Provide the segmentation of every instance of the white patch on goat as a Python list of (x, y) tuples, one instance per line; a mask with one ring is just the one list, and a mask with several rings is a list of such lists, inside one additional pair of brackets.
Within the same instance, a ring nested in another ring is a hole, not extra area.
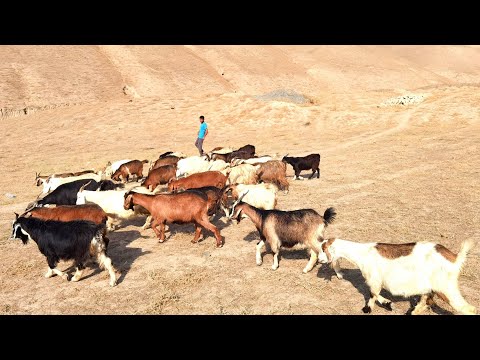
[(17, 224), (18, 228), (19, 226), (21, 231), (24, 235), (28, 236), (28, 240), (30, 241), (34, 241), (33, 240), (30, 235), (30, 234), (23, 230), (23, 228), (21, 228), (20, 224)]
[(46, 277), (44, 278), (49, 278), (53, 276), (53, 270), (49, 268), (48, 268), (47, 272), (44, 276)]
[(314, 250), (310, 250), (310, 257), (309, 261), (303, 270), (303, 273), (307, 273), (311, 271), (316, 264), (317, 262), (318, 257), (315, 251)]
[(52, 269), (52, 271), (57, 275), (65, 279), (66, 280), (68, 280), (68, 274), (64, 273), (56, 268)]
[(83, 271), (84, 270), (80, 270), (77, 266), (76, 271), (74, 275), (71, 279), (70, 281), (73, 282), (77, 282), (81, 278)]
[(263, 260), (262, 262), (261, 250), (265, 244), (265, 243), (262, 239), (256, 246), (256, 263), (258, 266), (262, 265)]
[(274, 254), (273, 261), (272, 270), (276, 270), (279, 266), (278, 261), (278, 257), (279, 253), (278, 252)]

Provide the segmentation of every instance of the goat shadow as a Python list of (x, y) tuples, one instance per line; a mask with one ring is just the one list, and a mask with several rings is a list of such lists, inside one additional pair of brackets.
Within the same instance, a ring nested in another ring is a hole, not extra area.
[[(122, 283), (127, 273), (128, 273), (136, 259), (146, 254), (151, 253), (151, 251), (144, 251), (140, 248), (135, 248), (127, 247), (131, 242), (139, 238), (147, 238), (149, 237), (142, 236), (139, 231), (135, 230), (122, 231), (116, 231), (108, 233), (107, 236), (110, 240), (107, 251), (107, 255), (111, 258), (114, 267), (117, 273), (120, 272), (120, 276), (117, 280), (117, 284)], [(97, 264), (93, 265), (91, 262), (89, 266), (96, 268), (93, 272), (83, 277), (80, 281), (96, 275), (106, 270), (101, 270)]]
[[(182, 224), (177, 224), (167, 223), (170, 230), (170, 235), (168, 232), (166, 233), (167, 241), (178, 233), (189, 234), (193, 237), (195, 232), (195, 228), (194, 224), (190, 223)], [(219, 215), (215, 215), (211, 221), (210, 221), (220, 232), (224, 229), (230, 226), (232, 224), (228, 220), (218, 221), (223, 218)], [(215, 238), (213, 232), (202, 227), (202, 236), (198, 242), (202, 242), (209, 237)], [(148, 228), (152, 231), (151, 228), (152, 227)]]
[[(365, 304), (367, 303), (370, 297), (370, 290), (360, 270), (358, 269), (348, 269), (342, 268), (343, 280), (349, 281), (364, 298)], [(399, 301), (404, 301), (408, 299), (410, 307), (405, 315), (410, 315), (420, 298), (420, 296), (414, 296), (407, 298), (400, 296), (395, 296), (383, 288), (380, 295), (393, 302), (392, 304)], [(331, 282), (332, 277), (337, 275), (329, 264), (320, 264), (317, 275), (318, 277)], [(431, 306), (433, 312), (439, 315), (453, 315), (451, 312), (441, 308), (435, 304)], [(382, 308), (386, 309), (386, 307), (377, 301), (376, 305)]]
[[(280, 251), (279, 260), (283, 258), (288, 259), (305, 259), (308, 261), (310, 257), (309, 252), (307, 248), (292, 248), (282, 247)], [(260, 241), (260, 237), (258, 231), (252, 231), (243, 238), (244, 241), (257, 243)], [(268, 242), (265, 242), (265, 249), (262, 253), (262, 257), (268, 253), (272, 253)]]

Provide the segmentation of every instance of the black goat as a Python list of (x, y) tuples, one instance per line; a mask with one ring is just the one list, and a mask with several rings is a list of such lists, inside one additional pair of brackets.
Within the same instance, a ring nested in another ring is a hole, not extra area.
[(13, 224), (12, 234), (11, 238), (17, 238), (22, 240), (23, 244), (27, 244), (29, 240), (35, 241), (40, 251), (47, 259), (49, 269), (45, 275), (46, 279), (56, 274), (68, 280), (68, 275), (64, 273), (56, 268), (60, 260), (75, 260), (76, 271), (74, 275), (70, 280), (74, 282), (79, 280), (85, 267), (85, 262), (89, 259), (89, 255), (95, 255), (100, 267), (108, 270), (110, 277), (110, 286), (116, 286), (116, 276), (110, 259), (106, 254), (106, 250), (107, 246), (105, 238), (106, 228), (105, 224), (96, 224), (90, 221), (79, 220), (66, 222), (50, 220), (42, 220), (35, 218), (20, 217), (16, 214), (16, 219)]
[(72, 182), (63, 184), (59, 186), (54, 190), (41, 199), (33, 203), (28, 205), (27, 209), (29, 209), (33, 206), (43, 206), (47, 204), (66, 205), (76, 205), (77, 195), (78, 192), (83, 185), (88, 184), (84, 189), (94, 191), (98, 190), (102, 191), (109, 190), (114, 190), (118, 187), (122, 188), (124, 184), (116, 184), (109, 180), (103, 180), (99, 182), (92, 179), (81, 179)]
[(312, 175), (308, 178), (311, 179), (317, 171), (317, 178), (321, 177), (320, 176), (319, 164), (320, 162), (320, 154), (312, 154), (302, 157), (288, 157), (287, 155), (282, 158), (282, 162), (290, 164), (293, 168), (295, 173), (294, 179), (304, 179), (299, 177), (302, 170), (307, 170), (312, 169)]

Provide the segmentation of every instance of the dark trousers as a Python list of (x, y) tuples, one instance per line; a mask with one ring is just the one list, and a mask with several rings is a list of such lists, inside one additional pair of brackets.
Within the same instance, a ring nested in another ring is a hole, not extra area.
[(203, 143), (204, 139), (198, 138), (197, 139), (195, 143), (195, 145), (199, 151), (200, 156), (202, 156), (204, 154), (203, 149)]

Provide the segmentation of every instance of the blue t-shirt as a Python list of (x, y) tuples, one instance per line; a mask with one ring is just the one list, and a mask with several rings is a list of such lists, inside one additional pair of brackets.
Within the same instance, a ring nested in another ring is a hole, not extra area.
[(207, 124), (208, 123), (205, 122), (201, 123), (200, 128), (200, 129), (198, 137), (201, 139), (203, 139), (205, 137), (205, 133), (207, 129)]

